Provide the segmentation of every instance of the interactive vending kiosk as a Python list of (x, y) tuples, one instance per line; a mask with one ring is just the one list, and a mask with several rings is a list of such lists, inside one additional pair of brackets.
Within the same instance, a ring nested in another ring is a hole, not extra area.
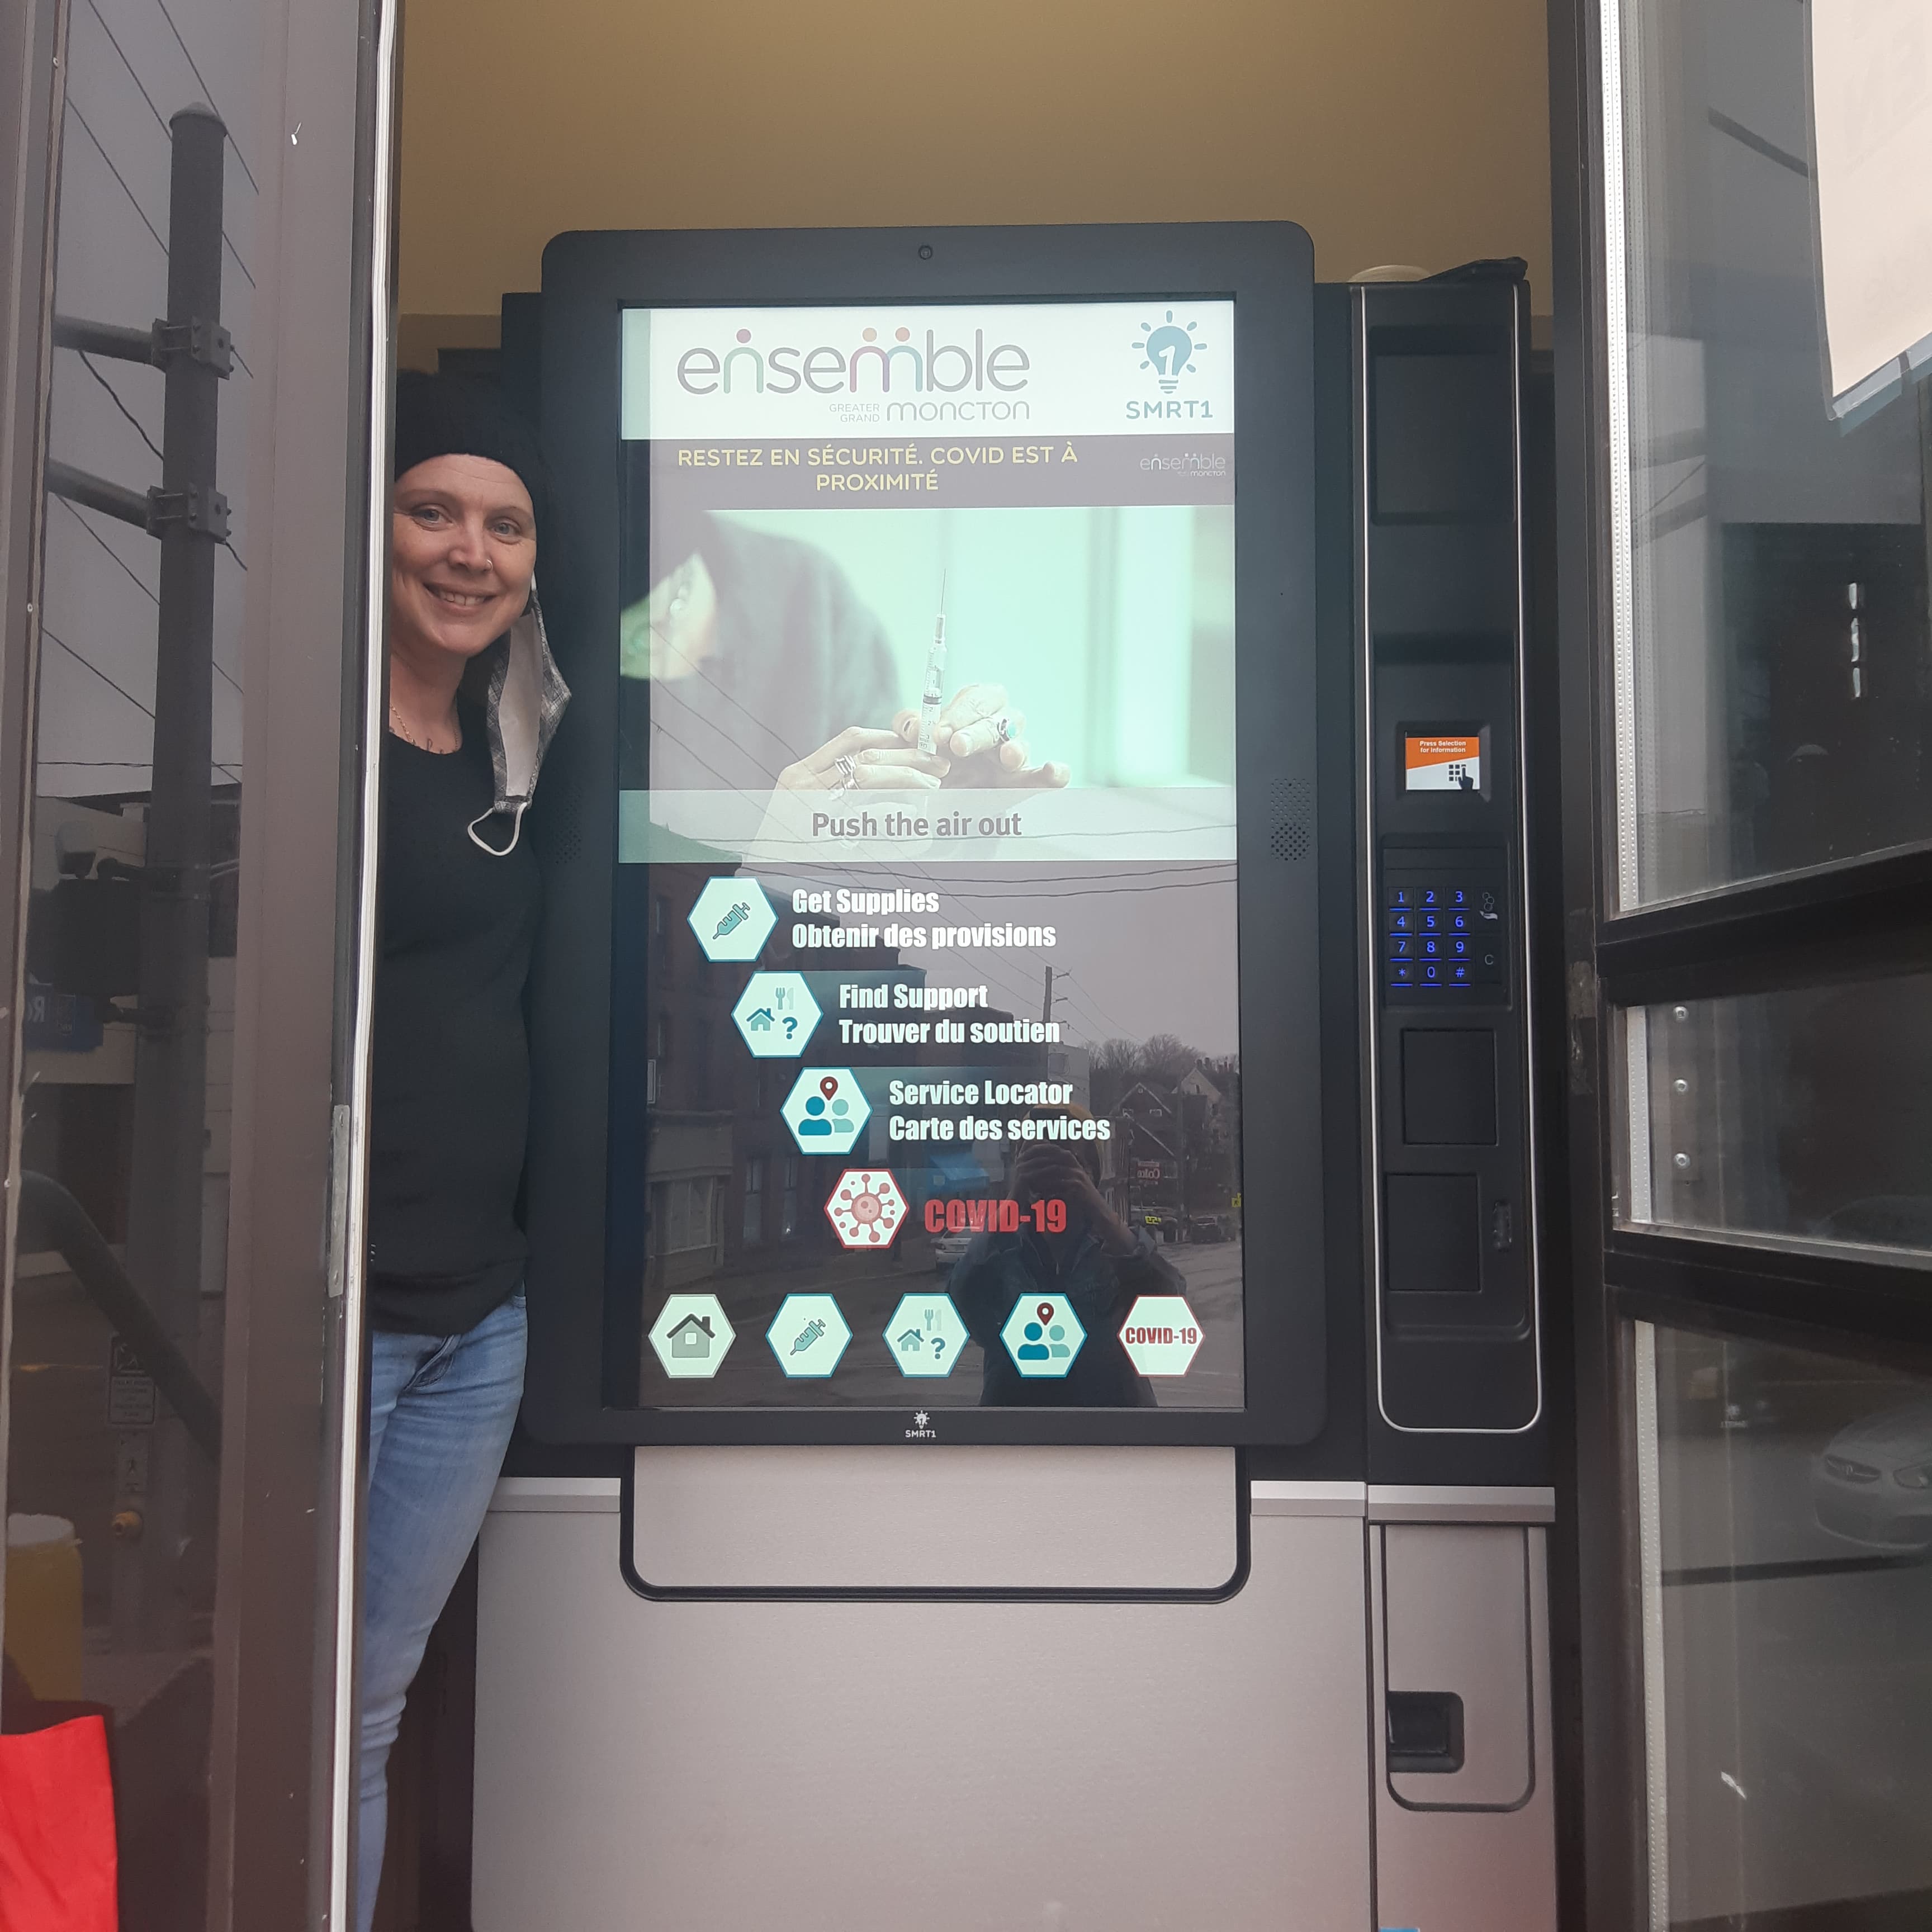
[(474, 1920), (486, 1932), (586, 1923), (659, 1927), (1547, 1926), (1553, 1924), (1525, 849), (1517, 284), (1318, 292), (1300, 230), (1264, 226), (564, 236), (547, 250), (540, 316), (542, 413), (566, 560), (544, 603), (574, 698), (532, 814), (549, 903), (532, 1006), (538, 1096), (528, 1182), (530, 1435), (484, 1532), (479, 1628)]

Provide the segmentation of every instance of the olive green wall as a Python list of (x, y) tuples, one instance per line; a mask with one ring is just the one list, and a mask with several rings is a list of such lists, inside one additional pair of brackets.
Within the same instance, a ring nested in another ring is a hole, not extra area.
[(1293, 218), (1310, 230), (1324, 280), (1391, 262), (1436, 269), (1479, 255), (1522, 254), (1530, 260), (1534, 309), (1549, 310), (1550, 200), (1544, 0), (409, 0), (405, 34), (400, 281), (404, 360), (421, 362), (435, 346), (494, 342), (499, 295), (538, 286), (542, 248), (568, 228)]

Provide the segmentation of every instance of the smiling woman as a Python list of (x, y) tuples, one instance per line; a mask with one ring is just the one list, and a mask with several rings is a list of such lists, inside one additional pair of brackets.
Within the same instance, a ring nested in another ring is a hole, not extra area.
[(503, 634), (528, 604), (536, 561), (535, 514), (529, 490), (514, 470), (492, 459), (448, 454), (418, 463), (398, 481), (392, 514), (389, 714), (392, 728), (422, 749), (454, 752), (461, 742), (455, 704), (457, 687), (469, 662)]
[(376, 986), (370, 1137), (369, 1298), (372, 1323), (362, 1658), (358, 1924), (369, 1925), (383, 1852), (388, 1754), (428, 1635), (475, 1539), (520, 1399), (524, 1358), (524, 1238), (514, 1212), (524, 1159), (530, 1064), (522, 1004), (542, 898), (536, 858), (519, 833), (544, 751), (568, 695), (550, 658), (534, 591), (544, 475), (532, 436), (484, 388), (406, 374), (398, 387), (388, 601), (389, 730), (384, 754), (381, 947)]

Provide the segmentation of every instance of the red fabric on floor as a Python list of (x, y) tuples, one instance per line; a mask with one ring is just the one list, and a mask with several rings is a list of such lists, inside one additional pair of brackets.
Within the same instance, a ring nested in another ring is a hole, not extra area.
[(0, 1736), (0, 1927), (5, 1932), (117, 1932), (117, 1863), (112, 1792), (104, 1725), (99, 1717), (86, 1717), (28, 1734)]

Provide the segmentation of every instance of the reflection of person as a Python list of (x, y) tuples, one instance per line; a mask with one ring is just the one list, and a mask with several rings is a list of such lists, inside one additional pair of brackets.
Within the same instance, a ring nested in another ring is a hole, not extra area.
[[(1098, 1160), (1092, 1143), (1025, 1143), (1013, 1161), (1009, 1192), (1028, 1215), (1039, 1202), (1063, 1201), (1067, 1210), (1064, 1233), (1042, 1232), (1024, 1220), (1019, 1231), (977, 1235), (953, 1270), (949, 1291), (984, 1357), (981, 1406), (1154, 1406), (1153, 1385), (1136, 1372), (1117, 1337), (1135, 1299), (1143, 1294), (1178, 1294), (1185, 1284), (1145, 1231), (1128, 1227), (1107, 1202), (1098, 1185)], [(1023, 1326), (1017, 1354), (1025, 1361), (1050, 1360), (1069, 1352), (1064, 1329), (1045, 1298), (1051, 1294), (1070, 1306), (1087, 1336), (1066, 1375), (1022, 1377), (1000, 1337), (1017, 1306), (1031, 1297), (1041, 1300)]]
[(380, 950), (376, 976), (369, 1196), (370, 1350), (361, 1700), (358, 1925), (370, 1926), (385, 1846), (387, 1757), (428, 1637), (476, 1538), (518, 1411), (524, 1369), (524, 1239), (514, 1214), (524, 1156), (530, 1066), (523, 1000), (541, 903), (536, 859), (518, 832), (544, 749), (568, 695), (550, 660), (532, 589), (542, 490), (534, 439), (481, 390), (406, 374), (398, 383), (389, 592), (389, 730), (384, 746)]
[(814, 546), (705, 516), (659, 511), (652, 520), (654, 554), (680, 560), (650, 584), (628, 581), (621, 622), (620, 784), (626, 788), (902, 791), (950, 787), (1064, 786), (1070, 776), (1064, 764), (1033, 762), (1024, 736), (1026, 718), (998, 684), (968, 684), (951, 694), (941, 712), (934, 754), (920, 752), (918, 710), (897, 706), (897, 672), (883, 628), (836, 562)]

